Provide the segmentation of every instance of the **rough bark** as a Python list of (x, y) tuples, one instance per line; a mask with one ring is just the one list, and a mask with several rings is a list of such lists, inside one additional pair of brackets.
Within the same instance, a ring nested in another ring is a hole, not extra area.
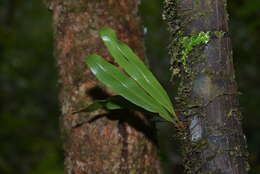
[(76, 111), (97, 99), (103, 99), (112, 94), (109, 90), (99, 83), (98, 83), (84, 63), (84, 58), (91, 53), (96, 53), (113, 62), (100, 39), (97, 31), (102, 27), (110, 27), (116, 30), (120, 39), (127, 43), (138, 53), (140, 57), (144, 58), (144, 50), (140, 20), (137, 14), (138, 8), (139, 0), (53, 0), (46, 3), (53, 12), (53, 20), (55, 43), (55, 50), (59, 71), (59, 77), (61, 86), (60, 99), (62, 110), (61, 123), (61, 127), (64, 144), (65, 156), (65, 169), (67, 174), (146, 174), (158, 174), (159, 170), (155, 143), (153, 137), (153, 127), (141, 114), (133, 113), (129, 111), (108, 112), (100, 110), (90, 114), (83, 113), (77, 114), (70, 114), (74, 111)]
[[(185, 172), (189, 174), (246, 174), (249, 168), (247, 160), (246, 140), (241, 127), (241, 112), (239, 111), (237, 85), (236, 85), (232, 59), (233, 59), (230, 38), (228, 31), (228, 15), (226, 9), (226, 0), (165, 0), (164, 12), (163, 16), (167, 22), (172, 36), (172, 40), (169, 47), (171, 55), (173, 58), (173, 69), (175, 73), (180, 75), (180, 81), (178, 92), (178, 97), (176, 97), (178, 111), (179, 115), (186, 125), (186, 129), (179, 132), (179, 136), (182, 140)], [(182, 45), (180, 45), (180, 38), (195, 36), (201, 31), (206, 32), (210, 31), (210, 41), (206, 44), (202, 44), (197, 46), (190, 52), (185, 65), (180, 64)]]

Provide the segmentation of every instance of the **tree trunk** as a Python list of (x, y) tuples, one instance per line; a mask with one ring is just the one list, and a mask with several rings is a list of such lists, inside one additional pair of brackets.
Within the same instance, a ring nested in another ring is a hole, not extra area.
[[(182, 140), (182, 147), (183, 151), (185, 172), (189, 174), (201, 173), (214, 174), (246, 174), (249, 169), (247, 158), (246, 141), (241, 126), (241, 112), (239, 111), (237, 85), (236, 85), (232, 59), (232, 51), (230, 39), (228, 31), (228, 15), (226, 11), (226, 0), (183, 0), (179, 1), (171, 0), (165, 0), (164, 12), (163, 16), (167, 22), (172, 36), (172, 40), (169, 49), (174, 62), (173, 67), (174, 73), (180, 75), (180, 82), (178, 91), (177, 102), (177, 109), (180, 117), (186, 124), (186, 130), (180, 130), (179, 135)], [(180, 58), (183, 56), (181, 51), (184, 49), (180, 42), (185, 37), (197, 36), (201, 31), (206, 32), (210, 31), (210, 39), (208, 43), (197, 45), (189, 54), (185, 64), (180, 63)]]
[(99, 37), (98, 30), (103, 27), (111, 27), (117, 31), (119, 38), (128, 44), (138, 53), (140, 57), (144, 58), (144, 48), (140, 20), (137, 14), (139, 0), (126, 0), (122, 1), (116, 0), (90, 0), (86, 1), (82, 0), (53, 0), (46, 3), (53, 12), (53, 19), (55, 43), (55, 53), (57, 60), (59, 71), (59, 77), (61, 85), (60, 100), (62, 109), (61, 126), (65, 155), (65, 163), (66, 173), (71, 174), (133, 174), (137, 173), (144, 174), (158, 174), (159, 171), (156, 148), (153, 132), (153, 126), (140, 114), (127, 111), (121, 111), (106, 113), (108, 111), (100, 110), (90, 114), (82, 113), (76, 115), (71, 113), (80, 109), (97, 99), (104, 99), (112, 93), (98, 82), (86, 66), (84, 62), (85, 57), (90, 54), (96, 53), (110, 60), (109, 55)]

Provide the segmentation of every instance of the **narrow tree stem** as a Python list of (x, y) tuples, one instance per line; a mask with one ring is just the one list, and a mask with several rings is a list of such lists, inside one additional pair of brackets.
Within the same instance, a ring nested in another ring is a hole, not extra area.
[[(180, 137), (183, 143), (182, 148), (183, 149), (185, 172), (188, 174), (208, 173), (213, 174), (246, 174), (248, 170), (247, 154), (245, 137), (242, 131), (241, 122), (241, 114), (239, 107), (237, 93), (237, 86), (235, 80), (231, 43), (228, 33), (228, 15), (226, 11), (226, 0), (183, 0), (179, 1), (171, 0), (165, 0), (164, 13), (163, 17), (168, 23), (172, 38), (169, 50), (173, 60), (173, 69), (181, 79), (180, 85), (178, 90), (177, 105), (177, 110), (183, 122), (187, 124)], [(191, 37), (203, 31), (204, 32), (210, 32), (210, 39), (208, 43), (199, 45), (193, 48), (184, 61), (179, 60), (183, 57), (183, 44), (179, 42), (184, 37)]]

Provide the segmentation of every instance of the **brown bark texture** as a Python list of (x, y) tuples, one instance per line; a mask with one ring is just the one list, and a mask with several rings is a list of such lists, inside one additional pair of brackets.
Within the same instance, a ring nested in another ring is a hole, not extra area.
[[(186, 125), (185, 130), (180, 130), (179, 135), (183, 143), (181, 148), (183, 149), (185, 173), (190, 174), (246, 174), (249, 169), (247, 158), (246, 140), (241, 127), (241, 113), (239, 110), (237, 86), (234, 73), (232, 51), (230, 37), (228, 31), (228, 15), (226, 9), (226, 0), (183, 0), (179, 1), (171, 0), (165, 0), (164, 12), (163, 16), (168, 24), (172, 39), (169, 47), (169, 51), (173, 59), (173, 70), (179, 74), (180, 80), (178, 94), (176, 98), (178, 114)], [(185, 37), (197, 36), (200, 31), (206, 32), (210, 32), (210, 41), (206, 44), (198, 45), (190, 52), (185, 65), (180, 63), (179, 59), (183, 56), (181, 52), (183, 49), (180, 40)]]
[(154, 140), (153, 127), (141, 114), (129, 111), (116, 111), (110, 112), (103, 110), (99, 110), (89, 114), (85, 113), (72, 114), (72, 112), (80, 109), (91, 103), (97, 99), (104, 99), (113, 94), (111, 91), (97, 81), (85, 64), (84, 60), (87, 55), (94, 53), (101, 55), (113, 63), (113, 61), (103, 44), (99, 36), (98, 30), (103, 27), (109, 27), (115, 29), (120, 39), (132, 47), (138, 53), (140, 57), (144, 58), (144, 49), (140, 19), (137, 15), (139, 0), (53, 0), (47, 2), (48, 7), (53, 13), (53, 20), (55, 43), (55, 53), (59, 70), (59, 78), (61, 86), (60, 97), (62, 114), (61, 119), (61, 127), (65, 156), (65, 171), (69, 174), (159, 174), (159, 171), (156, 148), (156, 144)]

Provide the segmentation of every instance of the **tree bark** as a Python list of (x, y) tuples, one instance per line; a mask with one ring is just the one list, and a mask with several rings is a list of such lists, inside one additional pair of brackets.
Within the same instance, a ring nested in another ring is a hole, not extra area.
[(55, 43), (55, 53), (57, 60), (59, 71), (59, 77), (61, 86), (60, 97), (62, 114), (61, 119), (61, 128), (65, 153), (65, 168), (67, 174), (133, 174), (137, 173), (144, 174), (159, 174), (159, 169), (156, 148), (153, 132), (153, 127), (141, 114), (125, 111), (108, 112), (103, 110), (100, 110), (90, 114), (83, 113), (77, 114), (71, 114), (97, 99), (103, 99), (112, 94), (106, 87), (97, 82), (86, 66), (84, 60), (87, 55), (94, 53), (98, 54), (113, 62), (99, 37), (98, 30), (103, 27), (110, 27), (116, 30), (120, 39), (127, 43), (138, 53), (140, 57), (144, 58), (144, 49), (140, 19), (137, 15), (139, 0), (126, 0), (122, 1), (118, 0), (53, 0), (47, 2), (49, 9), (53, 11), (53, 20)]
[[(189, 174), (205, 173), (209, 174), (246, 174), (249, 169), (247, 158), (246, 140), (241, 128), (241, 113), (239, 110), (237, 86), (235, 80), (231, 43), (228, 31), (228, 15), (226, 11), (226, 0), (183, 0), (179, 1), (171, 0), (165, 0), (164, 12), (163, 17), (167, 21), (172, 38), (169, 49), (170, 54), (173, 58), (173, 69), (175, 73), (180, 75), (180, 82), (178, 92), (178, 96), (176, 97), (178, 114), (186, 124), (185, 130), (180, 130), (179, 135), (182, 141), (182, 147), (183, 151), (185, 172)], [(181, 51), (183, 49), (179, 42), (181, 38), (195, 36), (202, 31), (205, 32), (210, 32), (210, 40), (207, 44), (203, 44), (194, 48), (189, 54), (186, 65), (180, 64)]]

